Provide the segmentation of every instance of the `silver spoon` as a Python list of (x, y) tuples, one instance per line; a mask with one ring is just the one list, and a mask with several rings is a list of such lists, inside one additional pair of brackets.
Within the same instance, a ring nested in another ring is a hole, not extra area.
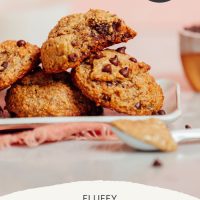
[[(153, 151), (160, 150), (153, 145), (149, 144), (148, 144), (143, 141), (137, 139), (133, 136), (131, 136), (125, 133), (117, 128), (112, 126), (112, 131), (123, 141), (128, 145), (136, 149), (144, 151)], [(182, 142), (188, 142), (196, 140), (200, 140), (200, 129), (184, 129), (182, 130), (176, 130), (170, 131), (173, 138), (176, 143), (178, 144)]]

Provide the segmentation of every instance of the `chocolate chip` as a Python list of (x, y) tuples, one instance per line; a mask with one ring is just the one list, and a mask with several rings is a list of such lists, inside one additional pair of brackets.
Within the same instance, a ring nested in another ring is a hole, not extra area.
[(166, 115), (166, 112), (164, 110), (160, 110), (156, 113), (159, 115)]
[(8, 66), (8, 61), (7, 63), (6, 61), (2, 63), (0, 67), (0, 72), (3, 72)]
[(153, 167), (161, 167), (162, 165), (161, 161), (157, 159), (155, 160), (154, 161), (152, 164)]
[(110, 34), (109, 33), (110, 25), (108, 23), (94, 24), (92, 22), (91, 27), (96, 30), (99, 34), (106, 35)]
[(121, 25), (121, 21), (116, 21), (118, 22), (113, 22), (112, 26), (115, 31), (120, 31)]
[(27, 45), (25, 44), (27, 43), (23, 40), (19, 40), (18, 42), (17, 40), (17, 46), (20, 47)]
[(190, 125), (186, 124), (185, 127), (187, 129), (191, 129), (192, 127)]
[(100, 59), (104, 57), (103, 53), (101, 52), (96, 52), (94, 56), (95, 59)]
[(103, 99), (105, 101), (110, 101), (111, 100), (110, 96), (106, 95), (108, 94), (103, 94), (102, 100)]
[(121, 69), (120, 68), (119, 73), (125, 77), (126, 79), (128, 77), (129, 73), (129, 69), (130, 68), (126, 67)]
[(102, 71), (103, 72), (112, 73), (112, 66), (110, 64), (106, 64), (108, 65), (103, 66)]
[(110, 63), (114, 64), (112, 65), (118, 66), (119, 65), (119, 61), (117, 55), (113, 56), (115, 57), (109, 59)]
[(137, 109), (141, 109), (141, 103), (139, 102), (135, 104), (135, 108)]
[(71, 62), (76, 62), (78, 58), (77, 54), (73, 53), (69, 55), (68, 56), (68, 60)]
[(115, 50), (120, 53), (125, 54), (126, 47), (120, 47)]
[(129, 60), (135, 63), (137, 63), (137, 59), (132, 57), (129, 59)]

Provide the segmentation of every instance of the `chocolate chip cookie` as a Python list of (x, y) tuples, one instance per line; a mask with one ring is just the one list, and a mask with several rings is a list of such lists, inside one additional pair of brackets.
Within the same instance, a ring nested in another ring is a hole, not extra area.
[(45, 71), (49, 73), (55, 73), (65, 71), (69, 68), (72, 68), (80, 65), (84, 59), (90, 56), (92, 52), (96, 52), (98, 50), (102, 50), (106, 47), (110, 46), (117, 43), (126, 42), (136, 36), (136, 32), (127, 26), (123, 20), (119, 18), (115, 15), (103, 10), (90, 10), (84, 14), (76, 14), (68, 16), (62, 18), (49, 34), (48, 39), (42, 46), (41, 51), (41, 57), (43, 65)]
[(125, 53), (125, 48), (123, 47), (116, 50), (105, 50), (93, 55), (90, 59), (87, 60), (82, 64), (74, 69), (72, 73), (73, 79), (76, 84), (87, 97), (96, 102), (96, 104), (109, 108), (113, 109), (119, 112), (128, 114), (133, 115), (150, 115), (155, 112), (156, 112), (162, 108), (164, 99), (163, 94), (161, 87), (157, 84), (155, 80), (148, 72), (150, 70), (150, 66), (142, 62), (139, 62), (134, 58), (126, 54)]
[(57, 116), (69, 116), (92, 115), (97, 115), (102, 114), (102, 108), (96, 106), (94, 102), (83, 96), (79, 89), (73, 86), (70, 80), (69, 74), (67, 73), (53, 74), (55, 75), (46, 74), (39, 70), (40, 71), (35, 71), (30, 74), (26, 76), (15, 84), (8, 90), (5, 98), (6, 104), (6, 108), (13, 117), (34, 117)]
[(22, 77), (36, 65), (40, 62), (40, 49), (36, 46), (24, 41), (25, 40), (13, 41), (9, 40), (1, 43), (0, 44), (0, 90), (4, 89), (8, 87)]

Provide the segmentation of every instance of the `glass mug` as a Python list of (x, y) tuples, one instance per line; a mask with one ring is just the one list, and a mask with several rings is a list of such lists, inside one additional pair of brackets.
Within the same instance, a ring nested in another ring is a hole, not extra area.
[(186, 76), (194, 90), (200, 92), (200, 23), (198, 26), (196, 25), (184, 28), (184, 29), (180, 31), (179, 35), (180, 41), (180, 46), (181, 58), (183, 66)]

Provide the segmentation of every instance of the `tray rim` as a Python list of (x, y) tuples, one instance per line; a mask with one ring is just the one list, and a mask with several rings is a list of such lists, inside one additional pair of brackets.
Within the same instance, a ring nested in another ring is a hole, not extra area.
[(142, 120), (152, 118), (156, 118), (168, 123), (175, 121), (178, 117), (180, 117), (182, 113), (181, 106), (181, 96), (180, 85), (176, 81), (168, 79), (157, 79), (159, 80), (155, 80), (160, 84), (163, 82), (171, 82), (174, 86), (175, 84), (176, 92), (176, 109), (172, 113), (164, 115), (152, 116), (153, 115), (145, 116), (133, 116), (129, 115), (117, 116), (83, 116), (67, 117), (69, 116), (61, 117), (41, 117), (21, 118), (4, 118), (0, 119), (0, 129), (4, 124), (4, 126), (9, 125), (36, 125), (51, 124), (55, 123), (82, 122), (110, 122), (114, 120), (124, 119), (135, 120)]

